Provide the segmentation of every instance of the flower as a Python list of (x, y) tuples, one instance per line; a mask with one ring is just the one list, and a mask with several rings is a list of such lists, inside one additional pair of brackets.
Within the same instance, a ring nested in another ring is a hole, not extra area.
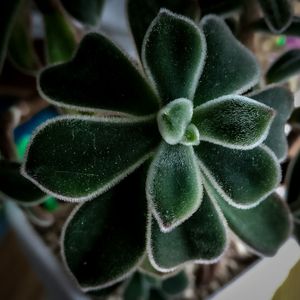
[[(189, 19), (162, 9), (146, 33), (142, 49), (142, 61), (146, 78), (140, 72), (118, 48), (102, 35), (91, 33), (85, 37), (71, 62), (46, 68), (39, 76), (39, 92), (53, 104), (89, 112), (110, 111), (106, 117), (74, 116), (63, 116), (47, 123), (38, 130), (31, 143), (22, 173), (46, 192), (63, 200), (82, 202), (69, 218), (63, 233), (63, 255), (66, 265), (86, 292), (117, 283), (139, 266), (146, 252), (153, 268), (162, 272), (173, 271), (189, 261), (202, 262), (215, 262), (226, 249), (228, 226), (243, 240), (254, 249), (266, 255), (273, 255), (289, 233), (289, 215), (284, 205), (273, 192), (280, 180), (280, 168), (278, 158), (282, 159), (286, 152), (283, 125), (291, 110), (291, 97), (284, 89), (273, 87), (248, 97), (242, 95), (256, 84), (259, 78), (259, 68), (252, 54), (236, 40), (223, 21), (215, 16), (204, 17), (199, 27)], [(282, 105), (289, 103), (281, 114)], [(281, 94), (283, 103), (277, 101)]]

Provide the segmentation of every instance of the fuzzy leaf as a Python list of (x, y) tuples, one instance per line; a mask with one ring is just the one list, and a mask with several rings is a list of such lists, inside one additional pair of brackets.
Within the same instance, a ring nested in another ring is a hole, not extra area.
[[(237, 236), (250, 247), (263, 255), (272, 256), (276, 253), (280, 246), (285, 242), (289, 235), (291, 230), (291, 220), (289, 210), (283, 201), (274, 193), (257, 206), (250, 209), (238, 209), (228, 204), (212, 187), (210, 182), (208, 190), (210, 194), (217, 202), (221, 209), (230, 227)], [(207, 177), (205, 180), (205, 187), (207, 187)]]
[(75, 37), (75, 31), (71, 24), (67, 19), (63, 13), (58, 10), (51, 13), (43, 15), (45, 27), (46, 35), (46, 43), (47, 47), (46, 50), (46, 54), (47, 60), (49, 64), (64, 62), (71, 59), (73, 55), (77, 45)]
[(31, 29), (30, 18), (30, 9), (27, 2), (25, 7), (20, 10), (15, 21), (9, 42), (8, 53), (9, 51), (9, 57), (18, 68), (27, 73), (35, 75), (40, 66), (40, 62), (35, 50), (30, 30)]
[(291, 76), (297, 75), (300, 71), (300, 49), (291, 49), (286, 52), (277, 58), (272, 64), (268, 70), (266, 74), (266, 79), (268, 83), (272, 83), (281, 82), (288, 80)]
[(94, 26), (98, 24), (99, 22), (102, 10), (105, 0), (61, 0), (61, 2), (66, 10), (67, 11), (76, 19), (79, 21), (88, 25)]
[(260, 146), (251, 150), (236, 150), (223, 147), (209, 143), (201, 142), (199, 146), (193, 148), (199, 158), (200, 166), (202, 170), (212, 183), (216, 189), (228, 203), (239, 208), (248, 208), (256, 205), (265, 198), (278, 186), (280, 179), (280, 169), (279, 164), (274, 154), (265, 146)]
[(51, 67), (44, 70), (41, 74), (39, 80), (40, 90), (43, 96), (56, 105), (70, 107), (85, 111), (106, 110), (136, 114), (137, 115), (144, 115), (156, 112), (158, 108), (158, 100), (153, 91), (138, 71), (121, 51), (105, 37), (95, 33), (87, 34), (83, 39), (77, 52), (73, 60), (67, 63)]
[(204, 193), (203, 201), (198, 211), (185, 222), (170, 232), (166, 233), (161, 232), (157, 223), (153, 218), (150, 221), (149, 227), (150, 231), (148, 243), (148, 253), (156, 269), (167, 272), (173, 270), (183, 264), (190, 261), (203, 262), (212, 262), (219, 258), (225, 249), (227, 237), (226, 230), (222, 218), (216, 210), (206, 193)]
[(290, 24), (292, 19), (293, 14), (292, 3), (291, 5), (291, 0), (259, 0), (260, 5), (263, 11), (266, 22), (271, 30), (274, 32), (279, 33), (285, 30)]
[(180, 142), (184, 135), (187, 127), (190, 122), (192, 118), (193, 113), (193, 109), (192, 102), (187, 99), (181, 98), (175, 100), (171, 102), (160, 110), (157, 116), (158, 127), (162, 137), (169, 144), (174, 145)]
[(110, 286), (120, 281), (134, 271), (144, 255), (145, 251), (146, 219), (146, 213), (147, 207), (143, 189), (138, 187), (136, 182), (140, 182), (141, 171), (139, 170), (129, 176), (112, 190), (91, 201), (88, 201), (78, 206), (68, 220), (62, 237), (63, 245), (62, 253), (64, 261), (82, 288), (86, 291)]
[(274, 111), (269, 107), (258, 102), (242, 96), (228, 95), (208, 102), (195, 109), (192, 122), (199, 130), (201, 140), (207, 141), (227, 147), (238, 149), (250, 149), (255, 147), (263, 142), (267, 136), (269, 130), (274, 117)]
[(196, 25), (189, 19), (182, 16), (176, 15), (167, 10), (163, 9), (151, 24), (146, 34), (143, 45), (142, 54), (142, 58), (146, 73), (151, 81), (158, 91), (164, 104), (179, 98), (183, 98), (192, 99), (203, 67), (206, 51), (206, 46), (203, 34)]
[(137, 272), (135, 272), (135, 273), (130, 280), (129, 283), (124, 292), (124, 299), (122, 300), (147, 300), (149, 295), (149, 286), (143, 275)]
[(20, 7), (23, 0), (11, 0), (7, 1), (1, 1), (0, 4), (0, 73), (6, 56), (8, 44), (10, 36), (11, 31), (13, 27), (14, 21), (17, 15), (19, 7)]
[(175, 13), (189, 17), (196, 21), (198, 21), (200, 17), (200, 11), (199, 6), (196, 0), (127, 0), (127, 6), (128, 16), (130, 25), (134, 38), (137, 48), (138, 52), (141, 53), (142, 45), (144, 37), (148, 28), (153, 20), (157, 15), (162, 7), (170, 10)]
[(260, 71), (255, 58), (249, 50), (247, 49), (236, 39), (227, 26), (221, 19), (213, 16), (208, 16), (202, 19), (201, 26), (202, 27), (206, 38), (207, 46), (207, 55), (203, 72), (200, 78), (194, 99), (194, 105), (195, 107), (210, 100), (229, 94), (240, 94), (246, 91), (255, 85), (259, 81)]
[(177, 145), (169, 145), (163, 141), (152, 162), (147, 176), (146, 191), (147, 197), (149, 201), (154, 215), (162, 231), (167, 232), (171, 231), (177, 226), (186, 220), (199, 208), (202, 198), (202, 185), (197, 161), (191, 146)]
[(160, 140), (154, 120), (146, 121), (130, 121), (122, 119), (110, 119), (83, 117), (79, 118), (73, 117), (63, 117), (54, 119), (41, 127), (32, 141), (23, 170), (26, 176), (49, 193), (61, 199), (75, 201), (90, 199), (99, 195), (115, 184), (147, 159)]
[(271, 87), (253, 94), (249, 95), (249, 97), (262, 103), (273, 108), (276, 112), (275, 117), (270, 128), (268, 136), (264, 142), (276, 155), (279, 161), (283, 161), (286, 157), (288, 148), (287, 140), (284, 129), (286, 123), (290, 116), (294, 106), (294, 102), (293, 95), (290, 91), (284, 88), (274, 86), (276, 87)]
[(21, 175), (20, 172), (21, 164), (17, 162), (11, 162), (3, 160), (0, 160), (0, 197), (4, 200), (10, 199), (17, 202), (22, 205), (27, 206), (35, 205), (44, 201), (47, 196), (39, 189), (28, 180)]
[[(297, 37), (300, 36), (300, 18), (297, 16), (293, 16), (291, 24), (283, 31), (281, 33), (282, 35), (295, 36)], [(256, 31), (262, 32), (270, 34), (279, 34), (277, 33), (272, 32), (265, 21), (266, 20), (262, 18), (253, 23), (251, 27)]]
[(189, 280), (186, 273), (183, 271), (167, 279), (162, 282), (162, 288), (164, 292), (170, 295), (177, 295), (181, 293), (187, 288), (189, 284)]

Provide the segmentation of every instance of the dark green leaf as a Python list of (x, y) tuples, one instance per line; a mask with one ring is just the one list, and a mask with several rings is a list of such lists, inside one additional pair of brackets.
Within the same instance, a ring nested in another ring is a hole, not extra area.
[(276, 112), (275, 117), (273, 121), (267, 138), (264, 142), (276, 155), (279, 161), (283, 161), (286, 157), (288, 148), (287, 140), (284, 129), (286, 123), (290, 116), (294, 106), (294, 102), (293, 95), (290, 91), (282, 87), (274, 87), (270, 87), (263, 90), (247, 96), (273, 108)]
[(147, 197), (152, 209), (152, 211), (162, 231), (169, 232), (186, 220), (199, 208), (202, 198), (203, 192), (199, 168), (192, 146), (176, 145), (169, 145), (163, 141), (152, 162), (147, 176), (146, 191)]
[(85, 202), (76, 209), (67, 222), (62, 238), (63, 244), (62, 250), (64, 261), (78, 282), (85, 291), (89, 291), (110, 286), (122, 280), (137, 268), (145, 253), (146, 219), (147, 206), (143, 186), (141, 183), (141, 172), (139, 170), (134, 173), (125, 179), (112, 190), (93, 200)]
[(94, 26), (98, 24), (105, 1), (106, 0), (61, 0), (61, 2), (65, 8), (73, 17), (79, 21), (88, 25)]
[(258, 82), (260, 73), (258, 65), (255, 58), (250, 51), (246, 48), (236, 39), (227, 26), (221, 19), (214, 16), (206, 16), (201, 23), (201, 27), (203, 28), (207, 44), (207, 55), (203, 72), (200, 79), (196, 92), (194, 100), (194, 106), (196, 107), (201, 104), (219, 97), (230, 94), (240, 94), (246, 91), (252, 87)]
[(198, 5), (197, 0), (127, 0), (127, 6), (128, 16), (131, 29), (134, 37), (138, 52), (141, 53), (142, 45), (144, 37), (148, 28), (153, 20), (157, 15), (162, 7), (171, 10), (172, 12), (187, 16), (197, 21), (200, 17), (200, 10)]
[(288, 122), (291, 126), (295, 128), (300, 129), (300, 107), (296, 107), (292, 113), (292, 114)]
[(0, 73), (6, 56), (6, 54), (9, 40), (11, 31), (13, 27), (14, 21), (18, 13), (18, 10), (23, 0), (2, 0), (0, 3)]
[(297, 75), (300, 71), (300, 49), (291, 49), (286, 52), (282, 55), (277, 58), (271, 65), (266, 74), (266, 79), (268, 83), (272, 83), (281, 82), (288, 80), (291, 76)]
[(213, 14), (224, 16), (227, 16), (233, 14), (237, 11), (242, 8), (242, 4), (243, 0), (202, 0), (200, 1), (199, 2), (202, 15)]
[(300, 152), (298, 152), (298, 153), (294, 159), (290, 162), (287, 173), (287, 201), (292, 208), (293, 211), (293, 206), (300, 208), (300, 186), (299, 182), (300, 168)]
[(160, 95), (164, 104), (179, 98), (186, 98), (192, 101), (203, 66), (206, 52), (206, 46), (203, 34), (196, 25), (190, 19), (174, 14), (167, 10), (161, 10), (158, 16), (151, 24), (146, 34), (142, 50), (142, 58), (146, 73)]
[(257, 206), (250, 209), (239, 209), (232, 206), (225, 200), (212, 187), (212, 185), (206, 177), (205, 186), (208, 190), (212, 198), (214, 198), (220, 207), (230, 227), (236, 235), (250, 247), (263, 255), (269, 256), (273, 256), (288, 237), (291, 231), (291, 219), (289, 211), (284, 202), (274, 193)]
[(15, 201), (22, 205), (27, 206), (35, 205), (44, 201), (47, 196), (39, 189), (28, 180), (21, 175), (20, 172), (21, 164), (17, 162), (12, 162), (0, 160), (0, 196), (4, 201), (9, 199)]
[(44, 70), (41, 74), (39, 80), (39, 87), (43, 96), (56, 105), (70, 107), (81, 110), (86, 110), (94, 112), (97, 110), (105, 110), (121, 112), (139, 115), (144, 115), (156, 112), (158, 108), (158, 100), (153, 91), (138, 71), (121, 51), (105, 37), (96, 33), (92, 33), (85, 36), (73, 60), (67, 63), (51, 67)]
[(258, 0), (263, 11), (266, 22), (270, 29), (274, 32), (279, 33), (285, 30), (290, 24), (292, 19), (293, 13), (292, 5), (290, 0)]
[(46, 35), (46, 52), (47, 62), (50, 64), (61, 62), (66, 62), (64, 61), (70, 60), (73, 55), (77, 45), (75, 37), (75, 30), (69, 21), (66, 17), (61, 11), (57, 9), (53, 12), (43, 15), (45, 27)]
[(42, 126), (33, 139), (23, 170), (26, 176), (45, 190), (61, 199), (76, 201), (90, 199), (106, 191), (145, 161), (157, 146), (160, 140), (154, 120), (142, 121), (130, 121), (126, 119), (112, 119), (83, 117), (79, 118), (73, 117), (61, 117), (53, 120)]
[(38, 70), (40, 66), (40, 62), (33, 45), (33, 39), (31, 35), (30, 9), (30, 7), (24, 5), (17, 15), (13, 28), (9, 42), (9, 46), (8, 50), (10, 59), (12, 60), (15, 65), (23, 71), (27, 73), (35, 75)]
[(280, 167), (276, 157), (266, 146), (260, 146), (250, 150), (239, 150), (231, 149), (205, 142), (201, 142), (199, 146), (193, 148), (198, 156), (201, 169), (213, 184), (215, 188), (228, 203), (239, 208), (251, 207), (256, 205), (270, 194), (278, 185), (280, 181)]
[(148, 236), (148, 253), (151, 259), (151, 262), (158, 270), (167, 272), (173, 270), (183, 264), (191, 261), (202, 262), (212, 262), (219, 258), (225, 249), (227, 242), (227, 236), (222, 217), (217, 211), (205, 192), (204, 198), (200, 207), (196, 213), (185, 222), (170, 232), (166, 233), (161, 232), (155, 219), (150, 220), (149, 228), (150, 232)]
[(188, 287), (189, 281), (187, 274), (183, 271), (167, 279), (162, 282), (162, 288), (165, 293), (172, 295), (176, 295), (181, 293)]
[(273, 120), (275, 113), (271, 108), (258, 102), (243, 96), (228, 95), (208, 102), (195, 108), (192, 122), (198, 128), (201, 140), (207, 141), (227, 147), (237, 149), (251, 149), (262, 143), (266, 138)]
[(150, 290), (150, 294), (148, 300), (168, 300), (167, 296), (161, 291), (162, 290), (156, 289), (155, 288)]
[(102, 288), (97, 290), (92, 290), (94, 291), (87, 292), (87, 294), (93, 297), (97, 297), (97, 300), (106, 300), (108, 296), (114, 295), (120, 287), (120, 286), (125, 283), (122, 281), (106, 288)]

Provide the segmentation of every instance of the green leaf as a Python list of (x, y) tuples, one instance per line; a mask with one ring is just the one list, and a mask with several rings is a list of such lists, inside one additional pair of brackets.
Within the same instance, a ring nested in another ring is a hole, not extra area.
[(30, 8), (28, 5), (28, 1), (22, 7), (17, 16), (12, 30), (8, 48), (9, 56), (10, 58), (17, 67), (24, 72), (30, 74), (35, 75), (41, 65), (38, 57), (34, 48), (33, 40), (30, 32), (31, 28), (30, 12)]
[(202, 27), (206, 38), (207, 46), (207, 55), (203, 72), (200, 78), (194, 99), (194, 106), (196, 107), (201, 104), (219, 97), (230, 94), (241, 94), (248, 90), (258, 82), (260, 74), (259, 67), (253, 54), (236, 39), (227, 26), (221, 19), (214, 16), (207, 16), (202, 19), (201, 26)]
[(168, 300), (167, 296), (160, 290), (156, 288), (154, 288), (150, 290), (150, 292), (148, 300)]
[(165, 272), (171, 271), (181, 266), (182, 264), (193, 261), (199, 263), (215, 262), (225, 250), (227, 243), (227, 234), (222, 216), (216, 209), (205, 192), (204, 197), (201, 205), (197, 212), (185, 222), (170, 232), (166, 233), (161, 232), (159, 226), (152, 217), (149, 222), (148, 244), (147, 249), (152, 264), (158, 270)]
[(290, 0), (258, 0), (259, 3), (263, 11), (266, 22), (270, 29), (274, 32), (279, 33), (285, 30), (290, 24), (292, 20), (293, 12), (292, 5)]
[(127, 9), (129, 22), (134, 38), (137, 48), (138, 52), (141, 53), (142, 45), (144, 37), (148, 28), (153, 20), (157, 15), (162, 7), (170, 10), (175, 13), (189, 17), (194, 20), (198, 21), (200, 17), (200, 10), (197, 1), (193, 0), (127, 0)]
[(124, 292), (124, 300), (147, 300), (149, 295), (149, 285), (145, 278), (141, 273), (135, 272), (131, 279), (130, 279), (129, 283)]
[(143, 163), (152, 153), (157, 146), (160, 140), (156, 127), (155, 120), (133, 121), (126, 119), (113, 119), (82, 117), (61, 117), (50, 121), (41, 127), (33, 138), (23, 169), (23, 174), (48, 193), (53, 195), (62, 200), (79, 201), (94, 198), (110, 188)]
[(189, 280), (187, 275), (186, 272), (183, 271), (167, 279), (162, 282), (162, 288), (164, 292), (170, 295), (177, 295), (181, 293), (187, 288), (189, 284)]
[(254, 250), (262, 255), (273, 256), (288, 237), (291, 231), (291, 220), (289, 210), (283, 201), (274, 193), (267, 197), (264, 201), (254, 208), (248, 209), (239, 209), (232, 206), (217, 193), (212, 186), (213, 185), (206, 177), (205, 182), (205, 186), (208, 190), (210, 195), (219, 205), (230, 227), (239, 238)]
[(20, 172), (21, 164), (17, 162), (11, 162), (3, 160), (0, 160), (0, 196), (4, 201), (9, 199), (17, 202), (22, 205), (27, 206), (37, 205), (45, 200), (46, 196), (44, 193), (28, 180), (21, 175)]
[(76, 48), (77, 44), (75, 36), (75, 30), (69, 21), (66, 17), (61, 11), (57, 9), (57, 10), (52, 12), (48, 14), (44, 14), (43, 17), (45, 26), (46, 36), (46, 52), (47, 62), (50, 64), (64, 62), (70, 59), (73, 55)]
[(209, 179), (220, 194), (229, 204), (238, 208), (249, 208), (255, 206), (269, 195), (278, 185), (281, 177), (279, 164), (274, 154), (265, 146), (260, 146), (250, 150), (236, 150), (223, 147), (202, 141), (199, 146), (193, 148), (199, 158), (199, 163), (202, 171)]
[(102, 11), (105, 1), (106, 0), (61, 0), (61, 2), (66, 10), (71, 15), (76, 19), (81, 22), (88, 25), (93, 26), (97, 25), (99, 22)]
[(169, 144), (174, 145), (180, 142), (184, 135), (187, 127), (190, 122), (192, 118), (193, 113), (193, 109), (192, 102), (187, 99), (181, 98), (173, 101), (168, 104), (160, 110), (157, 116), (158, 127), (162, 137)]
[(300, 129), (300, 107), (296, 107), (293, 111), (291, 116), (289, 120), (288, 121), (288, 122), (293, 128)]
[(235, 13), (240, 9), (242, 8), (242, 1), (244, 0), (201, 0), (200, 2), (200, 6), (202, 15), (213, 14), (214, 14), (226, 17), (230, 16), (230, 15)]
[(253, 99), (273, 108), (276, 112), (275, 117), (270, 128), (268, 136), (264, 142), (275, 154), (280, 162), (286, 158), (288, 149), (287, 139), (284, 131), (285, 125), (291, 114), (293, 110), (294, 104), (293, 94), (288, 90), (282, 87), (278, 87), (274, 86), (258, 92), (252, 94), (247, 96)]
[[(291, 24), (284, 30), (281, 33), (282, 35), (295, 36), (297, 37), (300, 36), (300, 18), (297, 16), (293, 16)], [(277, 33), (272, 32), (263, 18), (261, 18), (252, 24), (251, 26), (253, 30), (270, 34), (277, 34), (275, 35), (279, 34)]]
[(10, 1), (5, 0), (0, 2), (0, 72), (1, 72), (6, 55), (9, 40), (11, 31), (13, 27), (14, 21), (18, 13), (18, 10), (23, 0), (8, 0)]
[(195, 109), (192, 122), (198, 128), (201, 140), (207, 141), (227, 147), (235, 149), (251, 149), (262, 143), (266, 138), (275, 115), (274, 111), (269, 107), (256, 101), (243, 96), (228, 95), (208, 102), (200, 106)]
[(146, 217), (147, 206), (141, 182), (141, 170), (139, 170), (129, 176), (112, 190), (91, 201), (88, 201), (78, 206), (72, 214), (66, 224), (62, 238), (63, 246), (62, 250), (64, 263), (74, 276), (84, 291), (89, 291), (110, 286), (122, 280), (135, 270), (143, 257), (145, 253)]
[(146, 190), (147, 198), (149, 202), (153, 213), (160, 227), (163, 232), (169, 232), (186, 220), (199, 208), (202, 198), (203, 192), (199, 169), (195, 155), (191, 146), (177, 145), (169, 145), (163, 141), (153, 160), (149, 169), (147, 177)]
[(150, 80), (160, 95), (164, 104), (169, 102), (178, 98), (183, 98), (192, 99), (203, 67), (206, 51), (206, 45), (203, 33), (199, 29), (191, 20), (182, 16), (174, 14), (167, 10), (162, 9), (159, 14), (152, 22), (146, 34), (143, 45), (142, 52), (142, 59), (145, 70)]
[(49, 100), (53, 104), (65, 107), (69, 107), (85, 111), (107, 110), (128, 113), (138, 115), (144, 115), (153, 113), (158, 110), (158, 99), (151, 88), (143, 78), (139, 72), (122, 52), (104, 36), (94, 33), (90, 33), (84, 37), (73, 60), (67, 63), (47, 68), (40, 74), (39, 81), (39, 88), (43, 97)]
[(291, 76), (297, 75), (300, 71), (300, 49), (291, 49), (286, 52), (277, 58), (271, 65), (268, 70), (266, 74), (266, 80), (268, 83), (272, 83), (281, 82), (288, 80)]

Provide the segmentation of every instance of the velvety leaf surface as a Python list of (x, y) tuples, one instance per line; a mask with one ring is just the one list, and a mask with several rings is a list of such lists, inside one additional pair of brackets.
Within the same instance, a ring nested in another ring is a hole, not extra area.
[(28, 177), (45, 190), (47, 190), (61, 199), (77, 201), (95, 197), (109, 188), (130, 173), (148, 157), (158, 144), (159, 138), (154, 120), (130, 122), (123, 119), (113, 119), (64, 117), (51, 121), (39, 130), (33, 140), (24, 167)]
[(268, 70), (266, 74), (266, 79), (268, 83), (272, 83), (281, 82), (287, 80), (292, 76), (298, 74), (300, 71), (300, 49), (291, 49), (286, 52), (277, 58), (272, 64)]
[(193, 148), (198, 156), (201, 169), (208, 177), (222, 197), (232, 205), (240, 208), (245, 207), (250, 207), (255, 205), (269, 194), (278, 186), (280, 179), (280, 168), (277, 160), (274, 154), (265, 146), (260, 146), (250, 150), (237, 150), (231, 149), (205, 142), (201, 142), (199, 146)]
[(169, 144), (174, 145), (180, 142), (184, 135), (187, 127), (190, 122), (192, 118), (193, 112), (193, 106), (191, 101), (187, 99), (182, 98), (174, 100), (160, 110), (157, 116), (158, 127), (161, 135), (165, 141)]
[(158, 91), (164, 104), (169, 102), (178, 98), (183, 98), (192, 99), (194, 95), (196, 87), (204, 62), (206, 50), (206, 46), (204, 36), (195, 23), (188, 19), (165, 10), (161, 10), (159, 14), (151, 24), (146, 34), (142, 51), (142, 58), (146, 73), (151, 81)]
[(157, 223), (153, 218), (149, 225), (151, 229), (151, 237), (148, 243), (148, 251), (150, 256), (155, 264), (157, 269), (164, 271), (172, 270), (184, 263), (190, 261), (212, 261), (217, 259), (223, 252), (226, 246), (226, 230), (220, 216), (205, 192), (204, 195), (203, 201), (197, 212), (185, 222), (170, 232), (166, 233), (161, 232)]
[(202, 198), (202, 186), (199, 169), (195, 155), (191, 146), (177, 145), (170, 145), (164, 142), (161, 145), (152, 162), (147, 176), (146, 191), (147, 197), (150, 202), (153, 213), (159, 224), (161, 230), (167, 232), (173, 229), (187, 219), (199, 208)]
[[(285, 242), (289, 235), (291, 230), (291, 218), (287, 207), (283, 201), (274, 193), (257, 206), (250, 209), (239, 209), (232, 206), (225, 200), (212, 188), (211, 183), (209, 183), (209, 191), (211, 196), (216, 200), (222, 211), (230, 227), (239, 238), (254, 250), (266, 256), (271, 256), (275, 254), (281, 245)], [(207, 188), (207, 178), (205, 181), (205, 185)]]
[[(281, 33), (282, 35), (295, 36), (300, 36), (300, 18), (297, 16), (293, 16), (292, 21), (288, 27), (283, 31)], [(258, 20), (252, 24), (252, 28), (256, 31), (259, 31), (271, 34), (278, 34), (271, 31), (264, 19), (263, 18)]]
[(187, 275), (184, 271), (182, 271), (177, 274), (176, 275), (164, 280), (162, 283), (162, 288), (164, 292), (170, 295), (176, 295), (181, 293), (188, 287), (189, 283), (189, 279)]
[(0, 197), (4, 199), (1, 200), (6, 200), (7, 197), (18, 202), (23, 205), (34, 205), (43, 201), (46, 195), (32, 183), (21, 175), (20, 172), (21, 165), (17, 162), (11, 162), (3, 160), (0, 160)]
[(8, 43), (11, 31), (13, 27), (13, 23), (16, 16), (18, 12), (18, 8), (19, 8), (22, 2), (22, 0), (10, 0), (8, 1), (1, 1), (0, 4), (0, 72), (1, 70), (3, 65), (7, 50)]
[(290, 91), (284, 88), (280, 87), (271, 87), (262, 91), (249, 95), (249, 97), (262, 103), (273, 108), (276, 112), (275, 117), (270, 128), (268, 136), (264, 142), (276, 155), (279, 161), (283, 161), (286, 157), (288, 148), (287, 139), (284, 130), (285, 124), (290, 116), (294, 106), (294, 102), (293, 95)]
[(103, 6), (105, 2), (105, 0), (61, 0), (61, 2), (65, 8), (74, 18), (83, 23), (90, 25), (96, 25), (99, 21)]
[(127, 9), (130, 27), (134, 37), (138, 52), (141, 53), (142, 45), (144, 37), (148, 28), (153, 20), (157, 15), (162, 7), (170, 10), (175, 13), (189, 17), (197, 21), (200, 17), (200, 11), (199, 6), (196, 0), (127, 0)]
[(255, 85), (258, 81), (260, 73), (258, 65), (255, 58), (249, 50), (247, 49), (236, 39), (227, 26), (221, 19), (213, 16), (208, 16), (203, 18), (201, 24), (206, 38), (207, 46), (207, 55), (203, 72), (200, 78), (194, 99), (194, 105), (195, 107), (210, 100), (229, 94), (240, 94), (246, 91)]
[(293, 14), (292, 5), (290, 0), (259, 0), (260, 5), (263, 11), (265, 19), (270, 29), (275, 32), (279, 33), (281, 32), (289, 26), (292, 19)]
[(142, 274), (135, 272), (135, 273), (130, 280), (129, 283), (124, 292), (124, 300), (147, 300), (149, 295), (149, 287), (148, 283)]
[(141, 174), (140, 169), (125, 179), (112, 190), (91, 201), (88, 201), (79, 206), (68, 221), (62, 238), (64, 261), (81, 286), (86, 291), (112, 285), (121, 280), (136, 268), (145, 253), (146, 217), (147, 208), (146, 201), (140, 178)]
[(27, 73), (34, 74), (36, 73), (40, 66), (40, 62), (34, 49), (33, 40), (31, 36), (31, 25), (29, 17), (30, 9), (28, 6), (23, 5), (17, 16), (12, 30), (8, 48), (9, 56), (12, 61), (18, 68)]
[(274, 117), (274, 111), (269, 107), (258, 102), (242, 96), (228, 95), (202, 105), (195, 109), (192, 122), (199, 130), (201, 140), (207, 141), (227, 147), (238, 149), (248, 149), (253, 148), (263, 142), (267, 135)]
[(75, 31), (71, 24), (67, 19), (63, 13), (57, 10), (48, 14), (44, 14), (44, 20), (46, 35), (46, 55), (48, 63), (50, 64), (62, 62), (69, 60), (73, 55), (77, 45), (75, 37)]
[(57, 105), (71, 107), (83, 110), (95, 111), (95, 109), (117, 111), (139, 115), (144, 115), (156, 112), (158, 108), (158, 102), (157, 97), (138, 71), (121, 51), (104, 36), (94, 33), (90, 33), (84, 37), (73, 60), (67, 63), (51, 67), (44, 70), (41, 74), (39, 79), (40, 91), (51, 102)]

